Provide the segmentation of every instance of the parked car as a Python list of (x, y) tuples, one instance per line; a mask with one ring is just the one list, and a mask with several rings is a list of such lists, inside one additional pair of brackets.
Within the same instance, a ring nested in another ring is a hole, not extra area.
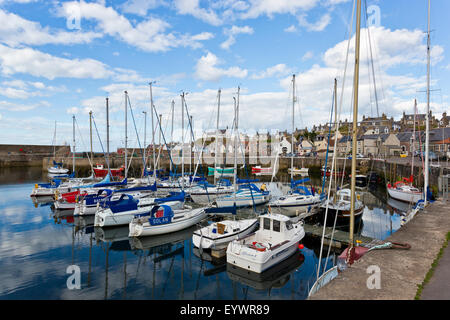
[[(429, 159), (432, 160), (437, 160), (438, 158), (437, 156), (434, 152), (430, 151), (429, 152)], [(417, 151), (415, 153), (415, 157), (419, 156), (421, 160), (423, 156), (425, 159), (425, 152), (421, 152)]]

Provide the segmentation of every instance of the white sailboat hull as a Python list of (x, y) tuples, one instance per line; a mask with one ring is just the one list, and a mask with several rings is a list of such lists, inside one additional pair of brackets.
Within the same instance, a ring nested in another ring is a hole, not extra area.
[[(109, 209), (104, 209), (96, 211), (95, 214), (94, 226), (99, 227), (105, 227), (125, 225), (130, 223), (137, 214), (142, 214), (152, 209), (152, 206), (147, 206), (143, 207), (140, 207), (136, 210), (132, 210), (114, 213)], [(183, 206), (183, 203), (179, 201), (169, 202), (163, 204), (169, 206), (173, 209), (178, 209)]]
[(283, 210), (282, 213), (288, 216), (294, 216), (302, 214), (311, 212), (312, 209), (318, 207), (323, 203), (319, 195), (315, 196), (308, 196), (296, 195), (292, 195), (284, 196), (270, 203), (273, 208), (279, 208)]
[(129, 237), (133, 237), (148, 236), (164, 234), (174, 232), (188, 228), (198, 223), (206, 217), (206, 212), (204, 208), (199, 208), (191, 210), (193, 209), (179, 210), (182, 211), (190, 211), (187, 217), (180, 218), (180, 220), (176, 222), (176, 216), (180, 213), (175, 212), (174, 218), (172, 222), (166, 224), (156, 225), (151, 226), (149, 222), (140, 223), (140, 219), (136, 219), (132, 220), (129, 224)]
[(389, 196), (395, 199), (406, 202), (417, 203), (418, 201), (423, 199), (423, 194), (421, 193), (414, 192), (410, 192), (389, 188), (388, 187), (388, 192)]

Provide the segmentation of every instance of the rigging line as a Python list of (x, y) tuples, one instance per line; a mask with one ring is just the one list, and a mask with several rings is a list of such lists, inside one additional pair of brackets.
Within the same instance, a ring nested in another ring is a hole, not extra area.
[[(92, 114), (92, 118), (97, 135), (104, 155), (106, 155), (101, 140), (96, 124), (95, 120), (93, 115)], [(105, 156), (106, 163), (108, 168), (108, 173), (111, 178), (112, 176), (110, 168), (109, 159), (109, 155), (107, 156)]]
[(372, 46), (370, 32), (370, 27), (368, 23), (367, 3), (367, 0), (364, 0), (365, 6), (366, 26), (368, 37), (369, 45), (370, 59), (372, 68), (373, 78), (374, 89), (375, 99), (377, 110), (377, 117), (379, 117), (379, 111), (378, 100), (377, 91), (375, 74), (374, 67), (373, 55), (372, 50)]
[[(322, 255), (324, 243), (325, 232), (327, 219), (328, 217), (328, 211), (330, 200), (331, 186), (332, 186), (334, 167), (334, 163), (336, 156), (336, 152), (333, 152), (333, 157), (332, 166), (330, 174), (329, 189), (328, 188), (327, 203), (325, 213), (323, 228), (322, 233), (321, 244), (318, 263), (317, 272), (317, 281), (319, 278), (320, 274), (320, 270)], [(332, 106), (330, 114), (330, 124), (327, 149), (326, 162), (327, 164), (328, 155), (329, 141), (331, 133), (331, 124), (333, 119), (334, 101), (335, 101), (334, 97), (335, 93), (333, 89), (332, 102)], [(324, 176), (323, 181), (322, 189), (324, 193), (324, 191), (326, 176), (327, 167), (325, 166), (323, 173)]]
[[(75, 117), (75, 122), (78, 130), (79, 136), (80, 134), (81, 141), (83, 145), (84, 148), (87, 149), (82, 136), (81, 133), (81, 131), (79, 127), (77, 119)], [(93, 164), (89, 156), (89, 154), (90, 153), (86, 152), (87, 157), (92, 169), (93, 165)]]
[[(126, 95), (132, 118), (136, 134), (137, 141), (140, 149), (142, 150), (142, 146), (141, 145), (137, 128), (131, 103), (129, 96), (130, 95)], [(143, 154), (143, 165), (145, 169), (146, 164), (145, 160), (145, 156)], [(130, 163), (129, 168), (131, 165), (131, 163), (133, 156), (131, 156), (130, 159)], [(133, 153), (132, 155), (134, 154), (134, 150)], [(124, 151), (127, 152), (127, 150)]]

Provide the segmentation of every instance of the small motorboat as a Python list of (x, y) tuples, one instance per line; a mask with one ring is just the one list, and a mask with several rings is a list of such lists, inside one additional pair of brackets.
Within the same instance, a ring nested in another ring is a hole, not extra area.
[(258, 219), (245, 219), (241, 220), (226, 220), (219, 222), (215, 222), (198, 230), (193, 233), (192, 240), (195, 247), (203, 249), (218, 249), (225, 248), (229, 242), (243, 237), (254, 231), (258, 225)]
[(238, 239), (230, 242), (227, 248), (227, 263), (252, 272), (261, 273), (286, 259), (296, 252), (299, 242), (305, 235), (302, 220), (294, 224), (286, 215), (268, 213), (260, 216), (260, 225), (258, 230), (244, 238)]
[(159, 235), (179, 231), (185, 229), (197, 224), (206, 217), (207, 213), (206, 208), (198, 208), (194, 209), (190, 208), (175, 210), (166, 205), (154, 206), (151, 210), (150, 210), (142, 214), (137, 215), (129, 224), (129, 237), (135, 237)]

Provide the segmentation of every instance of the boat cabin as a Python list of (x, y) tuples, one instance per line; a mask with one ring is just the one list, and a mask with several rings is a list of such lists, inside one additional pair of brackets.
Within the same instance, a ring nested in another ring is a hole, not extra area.
[(271, 242), (275, 244), (285, 239), (285, 234), (289, 232), (289, 231), (293, 229), (293, 224), (287, 216), (279, 214), (269, 214), (260, 216), (260, 227), (258, 231), (258, 238), (267, 240), (271, 239)]

